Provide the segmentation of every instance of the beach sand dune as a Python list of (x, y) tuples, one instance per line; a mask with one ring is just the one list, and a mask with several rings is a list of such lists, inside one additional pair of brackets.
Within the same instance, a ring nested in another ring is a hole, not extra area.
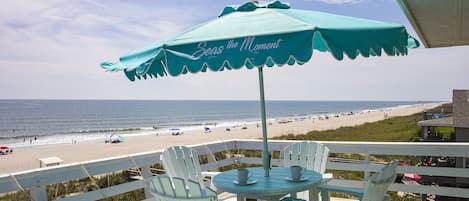
[[(36, 147), (16, 149), (14, 154), (0, 156), (0, 174), (5, 174), (37, 168), (39, 167), (39, 158), (56, 156), (64, 160), (64, 163), (78, 162), (116, 156), (163, 149), (175, 145), (186, 145), (204, 143), (214, 141), (232, 139), (260, 139), (262, 136), (261, 128), (254, 124), (246, 124), (248, 125), (231, 128), (227, 132), (225, 127), (213, 128), (211, 133), (205, 133), (203, 130), (199, 131), (190, 131), (178, 136), (164, 135), (153, 135), (133, 137), (127, 138), (125, 142), (117, 144), (104, 143), (104, 141), (95, 141), (72, 144), (64, 144)], [(301, 121), (295, 121), (280, 124), (272, 120), (267, 128), (269, 137), (279, 136), (289, 134), (303, 134), (313, 130), (324, 130), (335, 129), (346, 126), (354, 126), (370, 122), (382, 120), (386, 117), (403, 116), (414, 114), (432, 108), (436, 107), (440, 104), (427, 104), (404, 107), (383, 111), (372, 111), (337, 117), (333, 117), (326, 120), (312, 119), (305, 119)], [(241, 128), (246, 126), (246, 130)]]

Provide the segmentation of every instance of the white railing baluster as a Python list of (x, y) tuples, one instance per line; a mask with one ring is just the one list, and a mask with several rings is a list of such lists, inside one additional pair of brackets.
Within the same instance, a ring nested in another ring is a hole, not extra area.
[(46, 186), (41, 186), (37, 187), (32, 187), (30, 190), (30, 196), (32, 201), (48, 201), (46, 189)]
[[(146, 165), (141, 167), (142, 175), (143, 179), (146, 180), (150, 180), (151, 177), (153, 177), (153, 175), (152, 173), (149, 165)], [(151, 198), (153, 197), (151, 193), (150, 194), (150, 189), (149, 182), (145, 182), (144, 188), (145, 198)]]
[[(370, 162), (370, 155), (371, 154), (367, 153), (365, 155), (365, 160), (362, 162), (365, 164), (369, 164)], [(370, 172), (369, 171), (365, 171), (364, 174), (364, 179), (366, 179), (370, 176)]]

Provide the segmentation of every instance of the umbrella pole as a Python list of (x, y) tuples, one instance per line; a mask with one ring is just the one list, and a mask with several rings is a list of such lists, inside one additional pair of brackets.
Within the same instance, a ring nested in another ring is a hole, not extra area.
[(266, 121), (265, 102), (264, 92), (263, 71), (263, 67), (258, 67), (259, 82), (260, 94), (261, 117), (262, 122), (262, 126), (263, 146), (263, 150), (262, 155), (263, 161), (263, 165), (265, 172), (265, 177), (269, 177), (270, 175), (270, 162), (271, 156), (268, 148), (267, 137), (267, 125)]

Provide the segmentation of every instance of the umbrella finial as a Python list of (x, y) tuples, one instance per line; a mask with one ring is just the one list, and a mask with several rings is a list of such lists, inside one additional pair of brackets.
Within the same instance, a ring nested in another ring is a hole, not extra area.
[(265, 8), (284, 9), (289, 9), (290, 7), (288, 3), (283, 3), (278, 0), (272, 1), (264, 4), (258, 3), (260, 2), (256, 0), (252, 0), (242, 5), (233, 5), (225, 7), (218, 17), (224, 16), (234, 12), (247, 12), (254, 11), (259, 8)]

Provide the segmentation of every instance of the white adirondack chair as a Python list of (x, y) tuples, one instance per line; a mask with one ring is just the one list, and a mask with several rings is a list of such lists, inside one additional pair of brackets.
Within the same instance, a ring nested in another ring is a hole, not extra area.
[(389, 200), (389, 196), (386, 193), (390, 184), (394, 182), (396, 178), (396, 171), (398, 164), (398, 160), (394, 160), (381, 169), (381, 171), (376, 173), (367, 180), (366, 184), (364, 189), (356, 188), (351, 188), (338, 186), (328, 185), (322, 185), (320, 186), (322, 201), (329, 201), (329, 191), (342, 192), (351, 194), (359, 196), (359, 201), (385, 201)]
[(329, 152), (329, 149), (324, 145), (320, 143), (314, 142), (308, 142), (304, 141), (302, 142), (294, 143), (284, 148), (283, 155), (284, 167), (288, 167), (294, 165), (298, 165), (303, 167), (309, 170), (312, 170), (324, 174), (327, 160)]
[[(323, 176), (323, 184), (331, 179), (332, 179), (332, 174), (325, 174), (326, 166), (329, 150), (326, 146), (320, 143), (314, 142), (308, 142), (304, 141), (302, 142), (294, 143), (284, 148), (283, 155), (284, 167), (290, 167), (288, 166), (298, 165), (303, 167), (309, 170), (312, 170), (321, 173)], [(313, 193), (313, 199), (318, 201), (318, 196), (319, 192), (315, 189), (311, 189), (309, 193)], [(308, 197), (305, 195), (301, 195), (301, 197)]]
[(202, 189), (202, 185), (195, 181), (191, 180), (183, 180), (185, 179), (175, 177), (171, 178), (167, 176), (155, 176), (152, 180), (150, 184), (150, 191), (156, 201), (185, 201), (183, 200), (192, 201), (218, 201), (216, 192), (208, 188)]
[(163, 165), (167, 175), (171, 177), (177, 177), (181, 178), (185, 180), (192, 180), (198, 182), (204, 190), (205, 186), (203, 179), (204, 178), (202, 174), (199, 160), (197, 151), (191, 148), (183, 146), (174, 146), (168, 148), (162, 153), (161, 157)]

